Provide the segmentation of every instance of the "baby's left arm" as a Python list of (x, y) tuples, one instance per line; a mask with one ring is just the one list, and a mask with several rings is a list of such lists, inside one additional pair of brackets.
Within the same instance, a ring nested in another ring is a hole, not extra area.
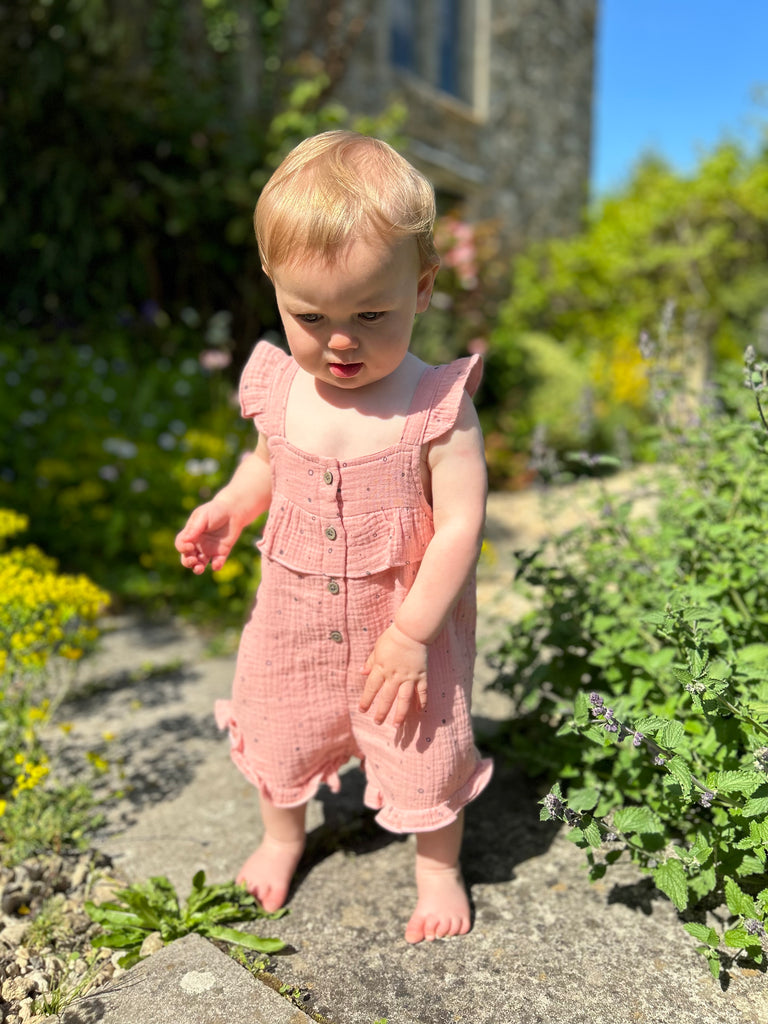
[(414, 584), (396, 614), (393, 625), (382, 634), (365, 666), (366, 682), (360, 704), (361, 711), (367, 711), (376, 699), (375, 721), (382, 722), (395, 703), (394, 725), (401, 725), (405, 718), (415, 693), (422, 708), (427, 704), (427, 656), (429, 646), (440, 633), (476, 564), (482, 544), (487, 492), (487, 477), (482, 436), (476, 412), (469, 396), (465, 392), (454, 429), (430, 445), (427, 460), (431, 478), (435, 533), (426, 550)]

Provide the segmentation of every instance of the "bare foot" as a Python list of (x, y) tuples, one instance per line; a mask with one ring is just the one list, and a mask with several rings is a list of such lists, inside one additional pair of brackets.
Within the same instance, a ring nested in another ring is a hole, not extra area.
[(429, 867), (417, 866), (416, 876), (418, 896), (417, 905), (406, 929), (405, 938), (407, 942), (414, 943), (465, 934), (470, 930), (471, 921), (469, 901), (459, 867)]
[(242, 866), (236, 879), (238, 883), (244, 884), (250, 893), (257, 898), (266, 912), (272, 912), (282, 907), (286, 901), (291, 881), (303, 853), (305, 845), (304, 839), (293, 841), (282, 841), (265, 834), (260, 845)]

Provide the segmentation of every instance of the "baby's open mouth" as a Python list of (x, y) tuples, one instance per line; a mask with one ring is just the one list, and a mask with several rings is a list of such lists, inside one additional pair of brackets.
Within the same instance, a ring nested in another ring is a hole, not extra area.
[(362, 362), (348, 364), (338, 363), (329, 363), (330, 372), (335, 376), (341, 378), (350, 378), (355, 376), (364, 367)]

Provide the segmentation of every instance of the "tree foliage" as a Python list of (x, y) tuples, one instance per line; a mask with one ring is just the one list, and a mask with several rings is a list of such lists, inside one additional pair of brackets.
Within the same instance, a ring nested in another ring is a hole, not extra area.
[(4, 204), (0, 226), (0, 266), (9, 316), (28, 324), (53, 319), (69, 324), (142, 306), (146, 301), (171, 312), (190, 305), (206, 316), (218, 309), (231, 309), (241, 331), (274, 319), (271, 298), (261, 278), (250, 221), (257, 191), (287, 147), (301, 137), (345, 121), (346, 111), (324, 100), (331, 78), (320, 66), (289, 50), (284, 31), (286, 0), (185, 0), (19, 0), (0, 6), (0, 195)]
[(638, 342), (644, 332), (655, 335), (665, 310), (674, 307), (676, 331), (692, 383), (701, 384), (723, 360), (740, 359), (746, 344), (768, 345), (768, 151), (749, 156), (735, 145), (722, 145), (703, 159), (693, 177), (682, 177), (654, 158), (640, 164), (626, 189), (601, 201), (589, 214), (585, 229), (577, 236), (535, 244), (514, 262), (509, 300), (503, 302), (488, 361), (498, 383), (494, 400), (505, 428), (513, 447), (526, 443), (538, 421), (536, 406), (542, 404), (542, 392), (558, 389), (561, 379), (535, 337), (549, 339), (562, 353), (563, 369), (576, 359), (587, 378), (581, 394), (580, 428), (574, 432), (574, 402), (553, 402), (553, 412), (543, 420), (556, 447), (615, 447), (619, 427), (635, 434), (646, 417), (648, 396)]

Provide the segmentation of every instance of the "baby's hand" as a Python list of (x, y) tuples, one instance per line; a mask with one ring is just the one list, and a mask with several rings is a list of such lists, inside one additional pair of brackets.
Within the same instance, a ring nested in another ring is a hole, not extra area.
[(393, 723), (397, 728), (404, 722), (415, 694), (422, 711), (427, 706), (427, 666), (428, 646), (412, 639), (401, 632), (393, 623), (379, 638), (373, 651), (366, 661), (363, 671), (367, 678), (359, 706), (362, 712), (368, 711), (376, 699), (374, 719), (377, 725), (383, 723), (393, 705), (395, 709)]
[(184, 528), (180, 531), (175, 540), (176, 549), (180, 552), (182, 565), (197, 574), (202, 574), (209, 563), (214, 571), (221, 569), (241, 532), (241, 527), (235, 524), (234, 519), (228, 506), (214, 500), (194, 509)]

